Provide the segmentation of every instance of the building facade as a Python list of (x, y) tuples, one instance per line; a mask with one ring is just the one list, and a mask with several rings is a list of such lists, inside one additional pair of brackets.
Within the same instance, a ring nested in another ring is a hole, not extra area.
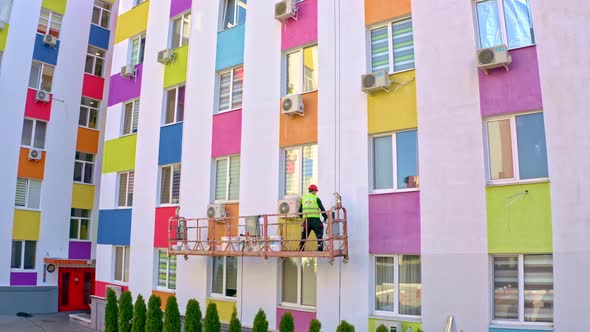
[(95, 268), (95, 244), (97, 228), (102, 140), (102, 126), (106, 109), (105, 99), (108, 83), (110, 30), (116, 18), (111, 2), (95, 1), (38, 0), (24, 1), (1, 0), (0, 5), (0, 96), (2, 113), (1, 130), (4, 141), (0, 148), (3, 156), (0, 195), (1, 199), (0, 248), (0, 314), (22, 312), (54, 312), (58, 310), (88, 310), (90, 296), (94, 290)]

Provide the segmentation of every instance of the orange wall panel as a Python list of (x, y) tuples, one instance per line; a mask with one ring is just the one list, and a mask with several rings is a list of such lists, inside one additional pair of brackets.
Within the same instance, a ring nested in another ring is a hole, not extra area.
[[(239, 218), (237, 218), (239, 215), (239, 204), (225, 204), (227, 216), (231, 218), (226, 219), (226, 223), (215, 223), (215, 227), (214, 231), (215, 235), (215, 239), (218, 241), (217, 244), (221, 244), (221, 236), (227, 236), (229, 231), (229, 227), (228, 227), (231, 223), (231, 236), (237, 236), (238, 232)], [(209, 222), (209, 231), (213, 233), (213, 222)]]
[(98, 150), (99, 136), (99, 131), (82, 127), (78, 127), (78, 134), (77, 138), (76, 151), (89, 153), (96, 154)]
[(152, 296), (153, 295), (160, 297), (161, 301), (161, 309), (164, 310), (165, 310), (167, 299), (172, 296), (175, 296), (175, 294), (176, 293), (153, 290), (152, 292)]
[(365, 0), (365, 24), (370, 25), (386, 20), (410, 14), (411, 12), (411, 0)]
[(279, 141), (280, 147), (284, 147), (318, 142), (318, 137), (317, 131), (318, 123), (318, 91), (307, 93), (302, 95), (304, 106), (304, 116), (280, 114), (280, 139)]
[(29, 160), (28, 157), (29, 148), (22, 148), (21, 146), (20, 151), (18, 169), (18, 177), (28, 178), (42, 180), (44, 177), (44, 170), (46, 155), (45, 151), (42, 152), (42, 156), (41, 160)]

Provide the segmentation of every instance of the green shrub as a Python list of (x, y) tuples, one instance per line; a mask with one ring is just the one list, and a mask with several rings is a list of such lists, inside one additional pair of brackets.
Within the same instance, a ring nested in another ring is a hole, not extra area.
[(214, 303), (210, 303), (207, 307), (205, 319), (204, 324), (205, 332), (220, 332), (221, 330), (221, 325), (218, 313), (216, 304)]
[(336, 332), (355, 332), (354, 326), (343, 320), (339, 325)]
[(202, 324), (202, 315), (198, 301), (194, 299), (190, 299), (187, 304), (186, 310), (185, 323), (185, 327), (184, 332), (202, 332), (203, 327)]
[(133, 306), (132, 294), (128, 291), (126, 291), (121, 294), (119, 306), (119, 315), (118, 328), (119, 332), (130, 332), (132, 328)]
[(268, 332), (268, 325), (269, 325), (264, 312), (264, 311), (260, 308), (254, 319), (252, 332)]
[(235, 306), (234, 306), (230, 322), (228, 330), (228, 332), (241, 332), (241, 323), (238, 318), (237, 315), (237, 310)]
[(382, 324), (380, 325), (379, 325), (376, 331), (377, 332), (388, 332), (388, 330), (386, 326)]
[(167, 298), (166, 304), (164, 320), (164, 332), (181, 332), (181, 322), (179, 309), (177, 301), (174, 295)]
[(282, 315), (279, 326), (279, 332), (294, 332), (295, 328), (294, 323), (294, 319), (291, 313), (287, 312)]
[(162, 320), (163, 316), (163, 313), (161, 309), (161, 298), (155, 295), (151, 295), (149, 299), (148, 304), (147, 316), (145, 328), (145, 332), (162, 332), (163, 328), (163, 324)]
[(145, 332), (146, 315), (146, 311), (147, 311), (145, 302), (141, 294), (137, 296), (134, 308), (132, 324), (132, 332)]
[(118, 332), (118, 311), (117, 300), (115, 292), (111, 289), (107, 289), (107, 303), (105, 309), (105, 332)]
[(312, 319), (310, 323), (309, 330), (309, 332), (321, 332), (321, 325), (320, 321), (316, 319)]

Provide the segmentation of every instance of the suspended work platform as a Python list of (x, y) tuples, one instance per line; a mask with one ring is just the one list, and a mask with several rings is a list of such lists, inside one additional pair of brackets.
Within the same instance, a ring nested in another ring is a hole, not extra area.
[[(348, 261), (347, 213), (345, 208), (335, 207), (326, 212), (328, 219), (323, 223), (324, 229), (323, 240), (318, 240), (313, 234), (302, 240), (302, 231), (307, 229), (308, 225), (305, 214), (267, 214), (255, 216), (226, 216), (222, 218), (187, 218), (180, 216), (178, 208), (175, 216), (169, 219), (168, 236), (168, 254), (182, 256), (186, 259), (190, 256), (227, 256), (260, 257), (266, 259), (270, 257), (309, 257), (328, 258), (329, 262), (333, 262), (336, 257), (343, 257), (344, 261)], [(318, 251), (318, 245), (321, 241), (324, 250)]]

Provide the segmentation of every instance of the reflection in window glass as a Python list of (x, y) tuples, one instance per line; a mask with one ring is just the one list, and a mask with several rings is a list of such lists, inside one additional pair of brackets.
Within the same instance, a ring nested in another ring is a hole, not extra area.
[(503, 0), (503, 5), (505, 20), (508, 43), (508, 48), (517, 48), (531, 45), (535, 43), (532, 22), (530, 15), (529, 5), (527, 0)]
[(488, 134), (489, 161), (490, 175), (492, 180), (505, 179), (510, 179), (514, 177), (512, 151), (512, 147), (510, 121), (508, 118), (504, 120), (492, 121), (487, 124)]
[(412, 315), (419, 316), (421, 313), (421, 265), (420, 256), (412, 255), (401, 255), (399, 259), (399, 314), (404, 315)]
[(497, 0), (489, 0), (478, 2), (476, 6), (480, 44), (480, 48), (486, 48), (496, 46), (502, 44), (502, 40), (499, 17), (497, 2)]
[(547, 153), (544, 124), (544, 118), (543, 113), (534, 113), (518, 116), (516, 118), (517, 139), (518, 149), (519, 171), (520, 179), (544, 178), (548, 177), (548, 170)]
[(394, 287), (394, 257), (375, 257), (375, 310), (394, 312), (394, 298), (395, 294)]
[(553, 322), (553, 304), (554, 300), (553, 283), (553, 266), (552, 255), (524, 255), (524, 320), (528, 322)]
[(494, 319), (514, 320), (518, 320), (518, 305), (519, 301), (518, 290), (518, 257), (494, 257)]
[(418, 157), (417, 150), (418, 152), (417, 139), (417, 131), (407, 131), (403, 132), (397, 133), (396, 141), (397, 145), (397, 180), (399, 189), (410, 188), (418, 188), (419, 181), (418, 180)]
[(297, 51), (298, 52), (291, 53), (287, 55), (287, 95), (296, 94), (301, 93), (301, 79), (302, 81), (301, 73), (302, 61), (301, 56), (301, 52)]
[(311, 91), (317, 89), (318, 73), (317, 65), (318, 63), (318, 52), (317, 45), (313, 47), (305, 48), (303, 52), (303, 74), (304, 80), (303, 85), (303, 92)]
[(298, 262), (299, 258), (288, 257), (283, 260), (282, 267), (282, 298), (282, 302), (293, 303), (297, 304), (298, 280)]
[(298, 174), (300, 174), (300, 160), (299, 151), (301, 151), (298, 148), (294, 149), (290, 149), (285, 151), (285, 195), (295, 195), (299, 194), (299, 189)]

